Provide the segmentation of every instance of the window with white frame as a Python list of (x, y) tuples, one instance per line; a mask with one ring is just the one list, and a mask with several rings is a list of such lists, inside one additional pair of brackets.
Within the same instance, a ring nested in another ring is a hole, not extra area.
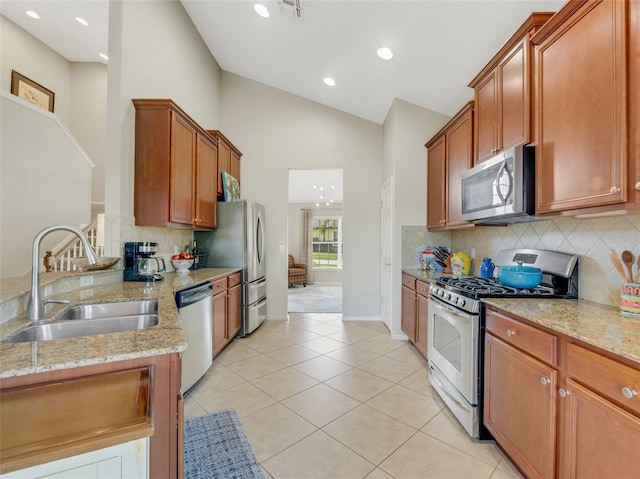
[(342, 216), (314, 216), (313, 221), (312, 246), (314, 268), (342, 268), (343, 264), (342, 255), (343, 251), (342, 236)]

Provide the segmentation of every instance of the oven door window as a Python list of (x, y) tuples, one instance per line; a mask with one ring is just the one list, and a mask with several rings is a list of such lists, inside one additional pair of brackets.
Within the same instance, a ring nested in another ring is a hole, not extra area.
[(462, 373), (462, 337), (459, 330), (454, 327), (448, 320), (437, 314), (434, 315), (433, 344), (434, 348), (451, 366), (455, 368), (458, 373)]

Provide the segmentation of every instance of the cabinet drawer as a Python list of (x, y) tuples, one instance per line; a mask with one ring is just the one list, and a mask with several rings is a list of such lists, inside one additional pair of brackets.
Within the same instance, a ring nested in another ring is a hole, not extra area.
[[(598, 393), (630, 408), (640, 415), (640, 371), (574, 344), (570, 343), (567, 348), (567, 373), (570, 378), (578, 380)], [(627, 398), (624, 393), (632, 397)]]
[(241, 280), (241, 273), (236, 273), (229, 276), (228, 277), (228, 288), (232, 288), (232, 287), (237, 285), (240, 284)]
[(416, 283), (416, 289), (417, 293), (423, 296), (428, 297), (429, 295), (429, 283), (424, 282), (418, 280)]
[(552, 365), (556, 365), (557, 338), (553, 335), (505, 316), (494, 311), (487, 310), (486, 323), (487, 330), (504, 341), (513, 345)]
[(213, 294), (214, 296), (221, 293), (226, 291), (227, 289), (227, 277), (226, 277), (219, 279), (212, 282), (213, 286)]
[(408, 275), (404, 274), (402, 276), (402, 284), (414, 290), (416, 289), (416, 279)]

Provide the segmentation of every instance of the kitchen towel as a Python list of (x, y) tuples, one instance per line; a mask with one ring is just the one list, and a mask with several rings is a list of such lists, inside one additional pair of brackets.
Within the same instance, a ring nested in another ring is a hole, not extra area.
[(261, 469), (234, 410), (228, 409), (213, 414), (185, 420), (184, 449), (184, 479), (264, 479)]

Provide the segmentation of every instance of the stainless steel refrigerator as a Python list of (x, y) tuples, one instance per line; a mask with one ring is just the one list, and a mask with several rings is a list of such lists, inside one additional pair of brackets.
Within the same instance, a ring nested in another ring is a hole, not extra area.
[(194, 236), (200, 252), (208, 254), (207, 267), (235, 267), (242, 268), (242, 326), (237, 337), (243, 337), (256, 329), (263, 321), (266, 315), (266, 307), (267, 303), (266, 290), (265, 237), (264, 206), (251, 200), (240, 200), (229, 202), (217, 202), (217, 229), (212, 232), (195, 232)]

